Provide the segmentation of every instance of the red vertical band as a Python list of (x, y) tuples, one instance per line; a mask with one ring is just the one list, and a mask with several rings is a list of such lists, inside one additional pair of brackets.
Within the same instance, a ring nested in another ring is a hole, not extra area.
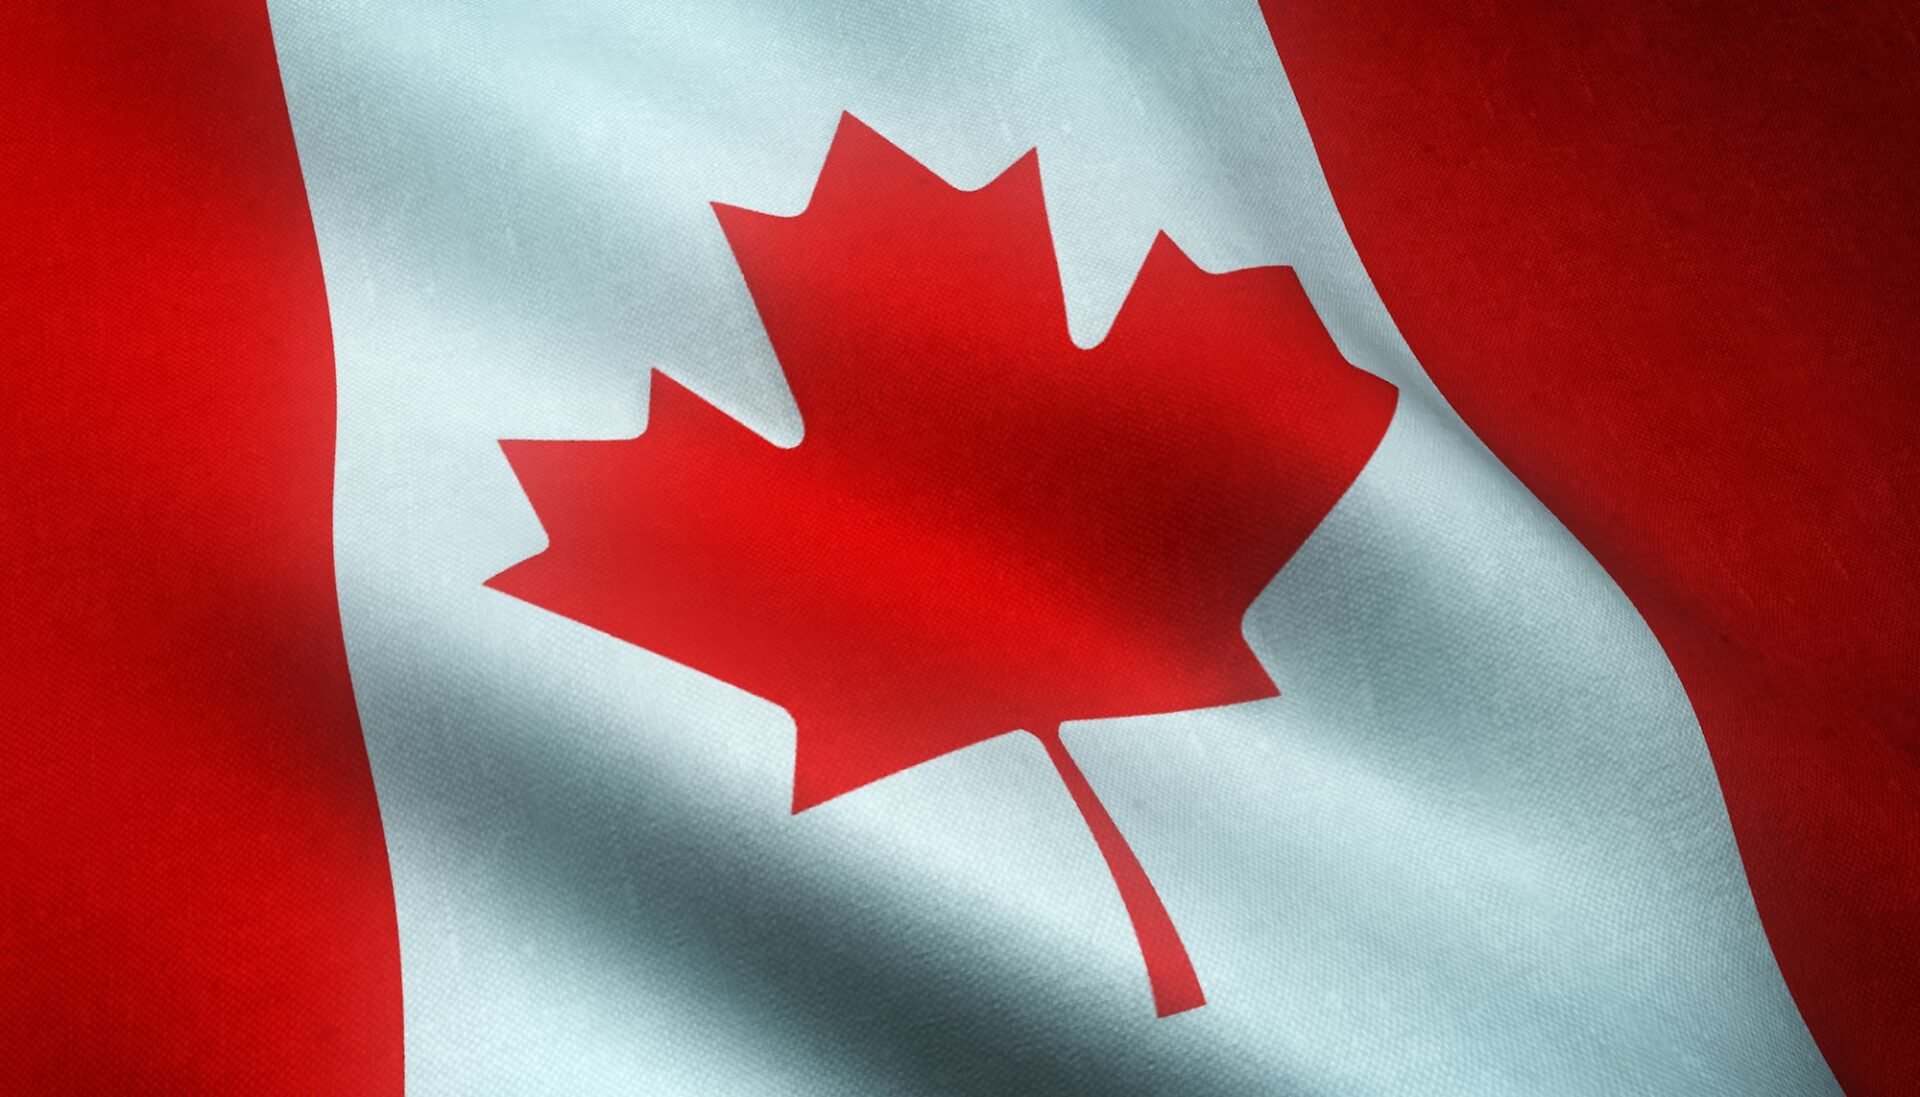
[(395, 918), (382, 834), (347, 674), (332, 576), (330, 527), (334, 385), (324, 289), (264, 8), (257, 0), (109, 4), (10, 0), (0, 7), (0, 474), (0, 1081), (5, 1094), (397, 1094), (401, 1087), (401, 1011)]
[(1920, 60), (1920, 10), (1910, 3), (1816, 4), (1491, 1), (1469, 6), (1382, 0), (1336, 4), (1267, 2), (1266, 14), (1343, 217), (1382, 296), (1420, 360), (1467, 422), (1598, 558), (1646, 617), (1676, 667), (1704, 727), (1765, 927), (1802, 1013), (1842, 1084), (1856, 1096), (1909, 1094), (1920, 1069), (1920, 556)]

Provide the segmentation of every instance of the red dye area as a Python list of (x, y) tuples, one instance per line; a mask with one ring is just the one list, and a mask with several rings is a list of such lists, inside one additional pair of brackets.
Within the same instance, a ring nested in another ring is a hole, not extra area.
[(1920, 568), (1920, 374), (1920, 110), (1920, 6), (1901, 0), (1847, 4), (1578, 0), (1550, 5), (1511, 0), (1460, 5), (1374, 0), (1357, 4), (1263, 4), (1344, 221), (1387, 307), (1435, 383), (1474, 431), (1589, 549), (1646, 618), (1685, 686), (1710, 748), (1760, 915), (1788, 986), (1840, 1083), (1852, 1097), (1906, 1097), (1920, 1072)]
[(1177, 932), (1138, 860), (1059, 740), (1061, 722), (1167, 712), (1275, 696), (1276, 689), (1240, 634), (1245, 610), (1352, 483), (1386, 431), (1397, 392), (1341, 359), (1290, 269), (1264, 268), (1210, 276), (1161, 236), (1106, 341), (1089, 351), (1071, 343), (1034, 153), (976, 192), (958, 191), (850, 116), (840, 126), (809, 209), (792, 219), (716, 206), (804, 419), (805, 439), (791, 450), (774, 446), (663, 377), (656, 380), (646, 434), (627, 441), (505, 442), (506, 453), (551, 537), (550, 549), (494, 578), (490, 585), (783, 704), (798, 726), (794, 811), (1015, 728), (1040, 737), (1105, 856), (1133, 921), (1161, 1015), (1198, 1007), (1205, 999)]
[(0, 426), (0, 1094), (259, 1097), (323, 1094), (396, 1097), (403, 1091), (401, 970), (393, 893), (374, 788), (354, 704), (335, 593), (332, 542), (335, 377), (325, 291), (264, 4), (249, 0), (110, 5), (11, 0), (0, 5)]

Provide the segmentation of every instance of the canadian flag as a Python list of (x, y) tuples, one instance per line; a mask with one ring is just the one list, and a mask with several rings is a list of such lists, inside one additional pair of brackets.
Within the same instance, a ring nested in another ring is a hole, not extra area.
[(1895, 1097), (1920, 1076), (1920, 484), (1914, 11), (1647, 5), (1017, 4), (226, 0), (119, 6), (23, 0), (0, 9), (0, 518), (0, 1092), (26, 1094), (1691, 1094)]

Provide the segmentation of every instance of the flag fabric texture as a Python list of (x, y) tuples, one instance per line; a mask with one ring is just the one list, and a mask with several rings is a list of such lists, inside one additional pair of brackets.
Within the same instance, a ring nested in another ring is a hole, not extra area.
[(1038, 4), (224, 0), (97, 6), (26, 1), (0, 10), (0, 369), (6, 553), (0, 568), (0, 1091), (25, 1094), (1668, 1094), (1897, 1096), (1920, 1074), (1920, 498), (1915, 13), (1909, 6), (1600, 5)]

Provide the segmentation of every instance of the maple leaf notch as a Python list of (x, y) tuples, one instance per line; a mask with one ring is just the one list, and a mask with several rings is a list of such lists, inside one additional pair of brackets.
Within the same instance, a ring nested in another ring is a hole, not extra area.
[(1290, 269), (1275, 266), (1208, 275), (1159, 235), (1105, 341), (1088, 350), (1072, 344), (1034, 151), (975, 192), (956, 189), (850, 115), (843, 116), (808, 208), (791, 218), (714, 205), (795, 398), (805, 431), (799, 445), (780, 449), (656, 372), (644, 434), (618, 441), (503, 441), (504, 451), (550, 537), (548, 549), (490, 579), (489, 585), (733, 684), (785, 707), (796, 723), (795, 813), (950, 751), (1021, 729), (1040, 739), (1105, 858), (1137, 935), (1158, 1014), (1176, 1014), (1206, 1001), (1186, 950), (1148, 875), (1059, 738), (1061, 722), (1170, 712), (1275, 696), (1279, 692), (1241, 634), (1245, 611), (1360, 473), (1393, 417), (1396, 389), (1342, 359)]

